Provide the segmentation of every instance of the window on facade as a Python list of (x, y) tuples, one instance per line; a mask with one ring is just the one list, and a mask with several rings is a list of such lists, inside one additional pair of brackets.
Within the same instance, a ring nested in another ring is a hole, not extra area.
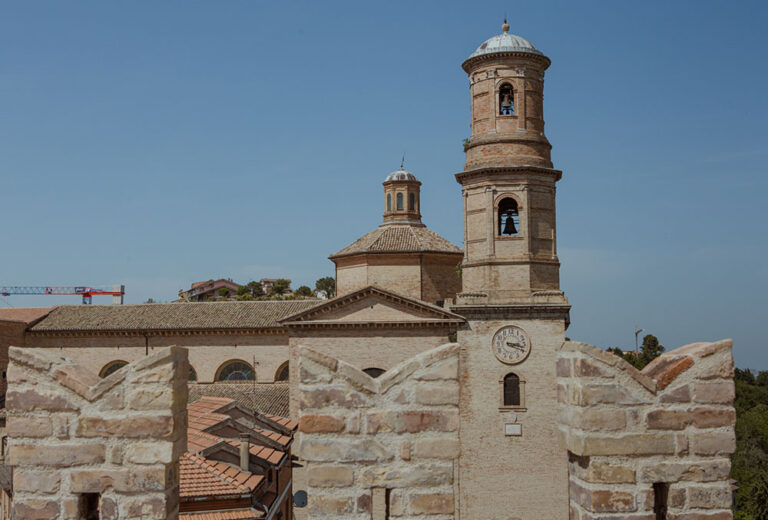
[(387, 194), (387, 211), (390, 212), (391, 212), (392, 208), (391, 201), (391, 194)]
[(669, 483), (653, 483), (654, 499), (654, 512), (656, 520), (667, 520), (667, 508), (669, 489)]
[(382, 375), (385, 371), (384, 369), (371, 367), (373, 368), (367, 368), (363, 370), (364, 372), (373, 378), (377, 378)]
[(499, 236), (514, 236), (519, 234), (519, 215), (517, 202), (512, 198), (508, 197), (501, 200), (498, 206), (498, 232)]
[(510, 115), (514, 114), (514, 93), (513, 88), (510, 84), (506, 83), (500, 87), (499, 92), (499, 115)]
[(237, 360), (226, 362), (219, 370), (215, 381), (251, 381), (255, 380), (255, 374), (251, 365), (243, 361)]
[(402, 193), (397, 193), (396, 198), (396, 206), (397, 210), (403, 210), (404, 208), (404, 198)]
[(128, 364), (126, 361), (120, 360), (116, 360), (108, 364), (101, 370), (100, 377), (104, 378), (110, 375)]
[(520, 391), (520, 377), (513, 373), (505, 375), (503, 382), (503, 402), (504, 406), (521, 406)]
[(287, 361), (286, 363), (281, 366), (278, 370), (276, 377), (276, 381), (289, 381), (289, 365)]
[(191, 366), (190, 365), (188, 379), (190, 381), (197, 381), (197, 375), (195, 369)]
[(414, 193), (410, 193), (409, 196), (409, 211), (415, 211), (415, 195)]

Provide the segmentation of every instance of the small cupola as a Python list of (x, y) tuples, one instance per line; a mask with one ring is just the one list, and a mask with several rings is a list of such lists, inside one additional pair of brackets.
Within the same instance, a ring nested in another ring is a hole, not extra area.
[(383, 183), (385, 195), (385, 201), (384, 224), (402, 223), (422, 225), (420, 210), (420, 190), (421, 182), (410, 172), (402, 168), (402, 164), (400, 169), (389, 174)]

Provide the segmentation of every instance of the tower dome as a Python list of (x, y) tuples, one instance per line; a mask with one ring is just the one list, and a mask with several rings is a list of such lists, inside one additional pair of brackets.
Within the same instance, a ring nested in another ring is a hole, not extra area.
[(496, 35), (482, 43), (468, 58), (473, 58), (478, 56), (500, 52), (522, 52), (543, 55), (541, 51), (537, 50), (531, 42), (519, 36), (509, 33), (509, 26), (505, 21), (502, 27), (503, 31), (500, 35)]
[(410, 172), (401, 168), (389, 174), (386, 178), (384, 182), (399, 181), (418, 181), (418, 179)]

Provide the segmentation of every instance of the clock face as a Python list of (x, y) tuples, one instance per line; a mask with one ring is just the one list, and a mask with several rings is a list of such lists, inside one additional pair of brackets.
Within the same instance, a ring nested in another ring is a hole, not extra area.
[(508, 364), (516, 364), (522, 362), (528, 355), (530, 351), (530, 341), (527, 334), (522, 328), (515, 326), (507, 326), (498, 330), (495, 334), (492, 340), (492, 348), (495, 355), (501, 362)]

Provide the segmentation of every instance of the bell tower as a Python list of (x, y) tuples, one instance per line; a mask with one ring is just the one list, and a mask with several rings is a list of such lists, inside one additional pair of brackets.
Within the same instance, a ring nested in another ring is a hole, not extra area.
[(554, 169), (550, 156), (551, 146), (544, 133), (543, 100), (544, 75), (551, 61), (524, 38), (511, 34), (505, 19), (501, 33), (484, 42), (461, 66), (469, 77), (471, 110), (470, 137), (465, 143), (466, 161), (464, 170), (454, 176), (462, 186), (465, 254), (462, 263), (462, 288), (451, 310), (465, 317), (468, 326), (458, 332), (461, 356), (460, 436), (461, 450), (459, 464), (460, 518), (492, 520), (568, 519), (567, 453), (558, 446), (556, 352), (564, 341), (570, 307), (559, 285), (559, 263), (556, 246), (555, 187), (563, 172)]

